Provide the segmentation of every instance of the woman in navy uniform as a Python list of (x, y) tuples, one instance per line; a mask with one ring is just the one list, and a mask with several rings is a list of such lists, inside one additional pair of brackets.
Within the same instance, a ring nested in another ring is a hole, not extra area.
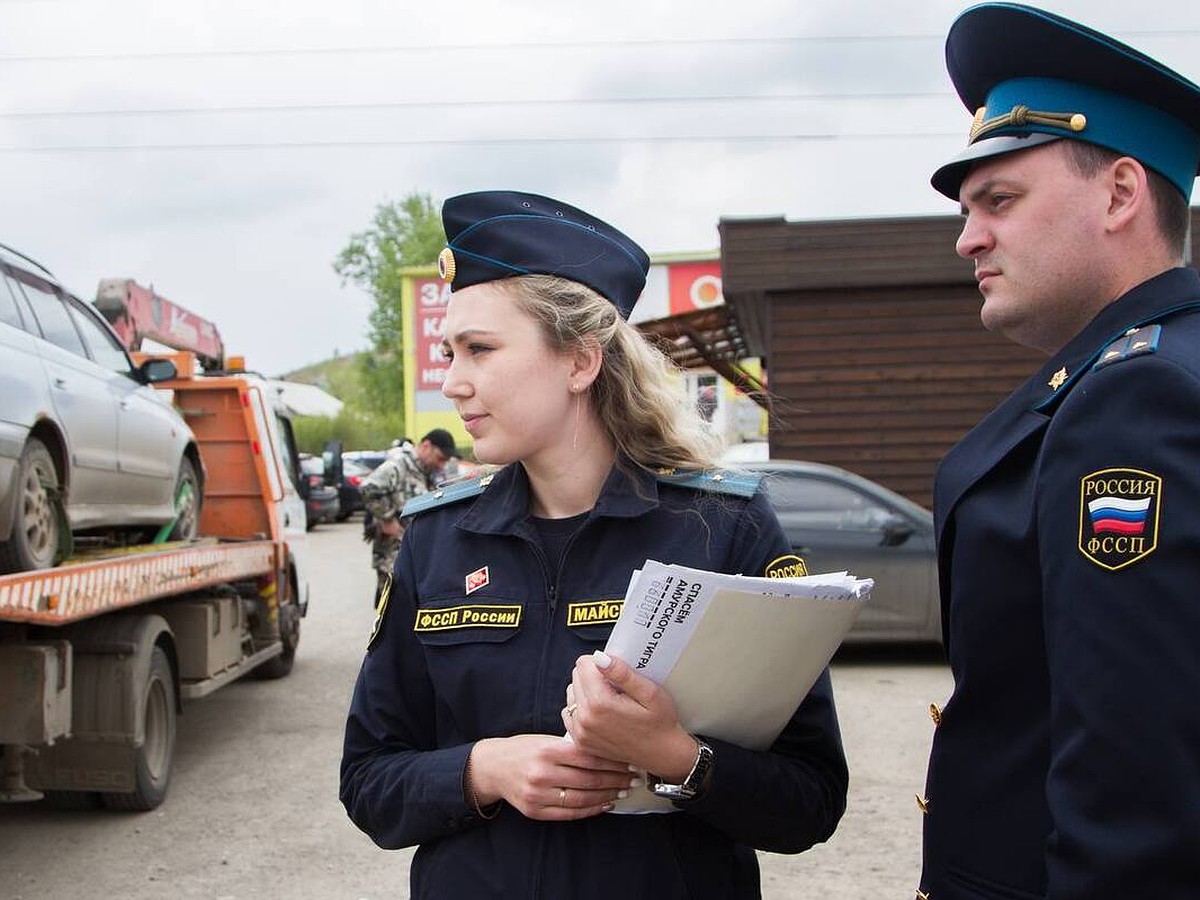
[[(341, 798), (354, 822), (385, 849), (419, 845), (411, 867), (412, 897), (656, 897), (741, 898), (760, 896), (755, 848), (793, 854), (829, 837), (844, 810), (847, 774), (828, 674), (823, 675), (770, 749), (754, 752), (682, 729), (668, 693), (602, 652), (634, 569), (650, 559), (724, 572), (761, 575), (797, 562), (754, 478), (711, 477), (716, 448), (709, 430), (670, 379), (669, 363), (625, 321), (645, 282), (649, 259), (635, 243), (599, 219), (550, 198), (511, 192), (485, 192), (450, 198), (442, 208), (449, 244), (439, 264), (452, 289), (443, 348), (451, 361), (442, 391), (461, 415), (480, 461), (504, 465), (492, 476), (450, 487), (409, 505), (413, 517), (357, 683), (347, 724), (341, 775)], [(614, 801), (647, 788), (636, 772), (649, 772), (675, 810), (667, 814), (610, 814)]]

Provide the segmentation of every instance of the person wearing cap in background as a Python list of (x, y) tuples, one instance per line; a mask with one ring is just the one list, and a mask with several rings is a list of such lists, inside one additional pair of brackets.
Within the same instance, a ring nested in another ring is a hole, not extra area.
[(925, 793), (923, 869), (919, 898), (1176, 898), (1200, 896), (1200, 713), (1200, 597), (1200, 276), (1184, 264), (1189, 218), (1188, 200), (1200, 157), (1200, 88), (1152, 59), (1091, 29), (1035, 8), (990, 2), (964, 11), (949, 30), (947, 66), (961, 99), (975, 114), (968, 149), (934, 173), (933, 187), (960, 204), (965, 223), (956, 250), (975, 265), (985, 327), (1049, 355), (1045, 365), (947, 453), (936, 476), (935, 501), (945, 642), (956, 684), (944, 711), (931, 706), (935, 730)]
[[(761, 896), (755, 849), (795, 853), (829, 837), (844, 810), (847, 774), (828, 673), (824, 673), (771, 748), (755, 752), (683, 730), (668, 693), (603, 652), (633, 572), (648, 559), (757, 576), (798, 563), (754, 476), (711, 477), (720, 443), (672, 378), (669, 361), (625, 321), (645, 283), (649, 261), (644, 251), (615, 228), (558, 200), (517, 192), (480, 192), (448, 199), (441, 210), (449, 242), (439, 265), (451, 288), (443, 349), (450, 361), (443, 388), (471, 434), (477, 459), (503, 468), (419, 498), (405, 509), (413, 516), (358, 679), (347, 722), (340, 796), (354, 822), (383, 848), (419, 845), (410, 872), (412, 897), (745, 898)], [(633, 771), (651, 772), (654, 794), (672, 800), (670, 814), (608, 815), (614, 801), (649, 788)]]
[(452, 436), (446, 429), (434, 428), (415, 447), (407, 440), (393, 445), (386, 460), (370, 473), (360, 484), (360, 491), (366, 514), (364, 525), (364, 538), (372, 543), (372, 567), (376, 572), (378, 581), (373, 604), (378, 606), (381, 595), (391, 577), (404, 531), (401, 515), (404, 505), (414, 497), (424, 493), (433, 487), (433, 477), (458, 453)]

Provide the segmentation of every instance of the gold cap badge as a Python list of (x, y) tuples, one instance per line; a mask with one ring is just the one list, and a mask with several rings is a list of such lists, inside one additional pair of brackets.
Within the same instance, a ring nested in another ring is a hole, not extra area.
[(986, 107), (979, 107), (974, 116), (970, 131), (968, 143), (972, 143), (995, 130), (1009, 126), (1020, 127), (1028, 125), (1050, 126), (1077, 133), (1087, 129), (1087, 117), (1081, 113), (1034, 111), (1023, 105), (1016, 105), (1008, 112), (990, 118), (986, 116)]
[(453, 252), (450, 247), (445, 247), (438, 256), (438, 267), (439, 275), (444, 282), (452, 283), (456, 273), (456, 264)]

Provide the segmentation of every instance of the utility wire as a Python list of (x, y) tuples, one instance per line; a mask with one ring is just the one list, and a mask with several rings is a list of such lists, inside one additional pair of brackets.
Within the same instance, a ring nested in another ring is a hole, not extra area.
[(496, 106), (570, 106), (716, 103), (725, 102), (742, 103), (816, 101), (883, 100), (898, 101), (951, 97), (950, 91), (866, 93), (820, 92), (795, 94), (771, 94), (574, 98), (465, 100), (424, 100), (359, 103), (293, 104), (196, 107), (169, 107), (140, 109), (0, 111), (0, 119), (26, 119), (220, 114), (367, 111), (431, 108), (474, 108)]
[[(367, 54), (424, 53), (566, 50), (659, 49), (667, 47), (758, 47), (766, 45), (805, 44), (856, 44), (942, 41), (945, 34), (920, 34), (815, 35), (811, 36), (698, 38), (692, 39), (620, 39), (583, 41), (503, 42), (476, 44), (417, 44), (384, 46), (194, 50), (180, 50), (103, 53), (36, 54), (0, 56), (0, 63), (189, 59)], [(1138, 30), (1118, 33), (1125, 38), (1192, 37), (1200, 34), (1200, 29)]]
[(645, 49), (659, 49), (671, 47), (756, 47), (772, 45), (828, 43), (834, 44), (879, 42), (888, 43), (942, 39), (937, 35), (848, 35), (844, 36), (749, 37), (682, 39), (648, 39), (532, 42), (506, 42), (463, 44), (421, 44), (345, 47), (277, 48), (149, 51), (137, 51), (114, 53), (39, 54), (0, 56), (0, 63), (189, 59), (347, 55), (378, 55), (404, 53), (510, 52), (515, 51)]
[(362, 140), (230, 142), (161, 144), (132, 144), (54, 145), (0, 146), (0, 153), (12, 154), (121, 152), (128, 151), (147, 151), (170, 152), (200, 150), (236, 150), (331, 149), (393, 147), (563, 145), (574, 144), (771, 143), (833, 142), (851, 140), (903, 140), (959, 137), (961, 132), (910, 132), (889, 133), (820, 133), (765, 135), (709, 135), (622, 137), (616, 136), (574, 137), (496, 138), (443, 139), (433, 138)]

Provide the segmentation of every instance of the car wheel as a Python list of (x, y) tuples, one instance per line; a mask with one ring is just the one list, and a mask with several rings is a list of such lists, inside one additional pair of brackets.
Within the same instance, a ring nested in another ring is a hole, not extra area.
[(185, 541), (194, 540), (198, 535), (199, 527), (198, 523), (201, 503), (200, 485), (195, 467), (189, 458), (184, 457), (181, 463), (174, 494), (175, 500), (175, 523), (169, 536), (170, 541)]
[(31, 438), (25, 446), (17, 465), (15, 512), (12, 533), (8, 541), (0, 544), (0, 572), (20, 572), (49, 568), (53, 565), (63, 539), (62, 531), (66, 517), (60, 512), (59, 477), (52, 458), (46, 446), (39, 439)]

